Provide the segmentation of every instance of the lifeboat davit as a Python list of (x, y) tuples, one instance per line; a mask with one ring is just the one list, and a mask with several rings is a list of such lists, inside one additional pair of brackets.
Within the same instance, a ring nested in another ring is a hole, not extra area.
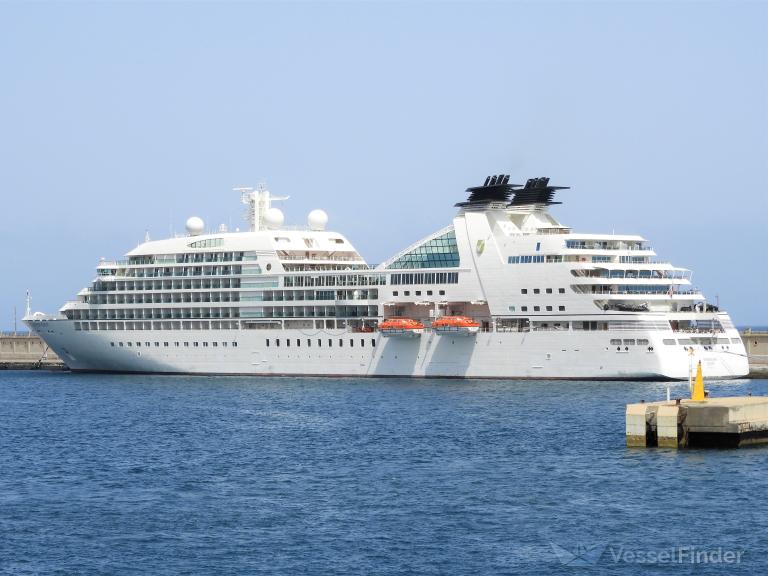
[(391, 318), (383, 321), (379, 325), (379, 330), (382, 336), (391, 337), (402, 337), (411, 338), (418, 337), (424, 332), (424, 326), (421, 322), (408, 318)]
[(480, 323), (466, 316), (444, 316), (435, 320), (432, 324), (432, 328), (435, 333), (441, 335), (468, 336), (476, 334), (480, 328)]

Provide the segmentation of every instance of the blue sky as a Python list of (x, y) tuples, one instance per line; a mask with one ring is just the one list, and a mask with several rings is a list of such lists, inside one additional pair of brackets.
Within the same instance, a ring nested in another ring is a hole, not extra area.
[(663, 259), (694, 270), (693, 283), (731, 312), (737, 324), (768, 324), (766, 219), (768, 215), (768, 4), (755, 2), (581, 2), (143, 3), (78, 3), (0, 2), (0, 234), (5, 260), (0, 288), (0, 329), (11, 328), (14, 304), (23, 313), (25, 289), (31, 289), (36, 310), (53, 311), (91, 281), (99, 257), (118, 257), (136, 245), (148, 229), (154, 239), (182, 229), (187, 216), (200, 215), (209, 224), (240, 224), (241, 208), (232, 187), (267, 182), (272, 192), (292, 196), (283, 206), (288, 223), (303, 224), (309, 210), (320, 206), (330, 214), (330, 227), (346, 234), (370, 262), (375, 263), (450, 221), (466, 187), (481, 183), (488, 173), (510, 173), (513, 181), (544, 175), (573, 189), (562, 192), (554, 215), (579, 232), (637, 233), (646, 236)]

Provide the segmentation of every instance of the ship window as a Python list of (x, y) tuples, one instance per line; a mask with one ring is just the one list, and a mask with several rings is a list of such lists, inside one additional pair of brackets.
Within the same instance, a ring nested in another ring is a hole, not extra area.
[(623, 343), (626, 345), (635, 345), (635, 340), (633, 339), (624, 339)]
[(638, 339), (637, 342), (637, 344), (642, 346), (646, 346), (649, 344), (649, 340), (647, 339)]
[(371, 346), (374, 347), (376, 346), (376, 340), (373, 338), (371, 338)]
[(528, 307), (526, 306), (521, 306), (521, 311), (526, 312), (528, 311)]
[(287, 338), (286, 341), (286, 347), (290, 347), (291, 344), (289, 343), (291, 342), (289, 338)]
[(339, 338), (339, 346), (342, 347), (343, 347), (343, 339)]
[(516, 307), (514, 306), (508, 306), (508, 310), (511, 312), (515, 312), (516, 311)]
[(361, 347), (364, 347), (365, 345), (365, 340), (362, 338), (361, 337), (360, 343)]
[(397, 296), (399, 295), (399, 291), (393, 291), (392, 294), (393, 296)]
[(127, 342), (127, 345), (130, 347), (132, 347), (132, 342)]
[(177, 347), (181, 346), (180, 345), (180, 343), (178, 342), (174, 342), (174, 346)]
[(404, 291), (404, 296), (410, 296), (410, 291)]
[(225, 347), (229, 346), (228, 345), (228, 342), (224, 341), (226, 342), (222, 342), (222, 346)]
[(141, 342), (136, 342), (136, 346), (139, 347), (141, 347)]
[(215, 342), (212, 343), (213, 347), (218, 347), (218, 342), (213, 341)]
[(534, 311), (538, 312), (539, 310), (540, 312), (540, 306), (534, 306)]
[(565, 289), (563, 288), (559, 288), (558, 291), (560, 294), (564, 294), (565, 293)]
[(540, 294), (540, 289), (538, 288), (536, 288), (533, 290), (534, 294)]
[(427, 241), (393, 261), (387, 268), (392, 269), (410, 269), (459, 267), (459, 255), (454, 230), (450, 231)]
[(207, 342), (203, 342), (203, 347), (208, 347), (209, 343)]
[(546, 293), (548, 294), (552, 294), (552, 288), (546, 288)]
[(169, 342), (164, 342), (164, 347), (169, 347)]
[(280, 340), (279, 338), (275, 340), (275, 343), (276, 347), (280, 347)]
[(317, 340), (317, 346), (320, 347), (322, 346), (322, 341), (319, 337)]
[(433, 295), (433, 291), (432, 290), (428, 290), (427, 293), (428, 296), (432, 296)]
[(119, 342), (119, 346), (122, 347), (124, 346), (123, 342)]
[(416, 296), (420, 296), (422, 295), (422, 291), (418, 290), (414, 292)]
[(114, 342), (110, 342), (111, 347), (114, 347), (115, 345), (115, 343)]
[(332, 347), (332, 340), (330, 337), (328, 340), (328, 346), (331, 347)]
[(184, 347), (189, 347), (189, 342), (187, 341), (184, 342)]
[(194, 343), (194, 347), (199, 347), (199, 342), (195, 341)]
[(301, 343), (300, 345), (301, 340), (298, 337), (296, 340), (296, 346), (299, 347), (300, 347)]
[(527, 294), (528, 292), (528, 290), (524, 288), (522, 289), (521, 290), (521, 294)]
[(439, 295), (445, 295), (445, 290), (439, 290)]
[(155, 342), (154, 345), (155, 347), (159, 347), (160, 345), (160, 343), (159, 342)]
[(307, 341), (307, 346), (310, 347), (311, 347), (311, 339), (308, 338)]
[(622, 341), (621, 339), (611, 339), (610, 341), (610, 345), (614, 346), (621, 345)]
[(546, 311), (552, 311), (553, 309), (553, 307), (551, 306), (546, 306)]
[(540, 241), (539, 243), (538, 241), (536, 244), (536, 251), (540, 251), (541, 245)]
[(561, 311), (565, 311), (565, 306), (558, 306), (558, 310)]
[(349, 341), (350, 348), (351, 347), (355, 346), (354, 345), (354, 339), (350, 338)]

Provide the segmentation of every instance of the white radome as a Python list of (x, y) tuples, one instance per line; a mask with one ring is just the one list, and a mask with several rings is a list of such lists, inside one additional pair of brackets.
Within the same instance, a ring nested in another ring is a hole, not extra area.
[(310, 212), (308, 216), (308, 224), (310, 229), (314, 231), (320, 231), (324, 230), (328, 222), (328, 216), (326, 212), (320, 209), (315, 209)]
[(186, 230), (190, 236), (196, 236), (202, 234), (204, 230), (205, 226), (204, 221), (198, 217), (194, 216), (189, 218), (186, 222)]
[(268, 228), (273, 229), (279, 228), (283, 224), (284, 220), (284, 214), (280, 209), (276, 208), (269, 208), (264, 215), (264, 221)]

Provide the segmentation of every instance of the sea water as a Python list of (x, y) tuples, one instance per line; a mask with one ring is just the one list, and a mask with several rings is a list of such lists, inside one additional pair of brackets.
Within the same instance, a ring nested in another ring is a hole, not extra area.
[[(632, 382), (117, 376), (38, 372), (0, 372), (0, 574), (634, 574), (758, 574), (768, 567), (768, 448), (711, 451), (625, 448), (625, 403), (665, 399), (668, 383)], [(712, 395), (768, 394), (767, 380), (707, 383)], [(672, 397), (686, 395), (688, 383), (671, 383)]]

